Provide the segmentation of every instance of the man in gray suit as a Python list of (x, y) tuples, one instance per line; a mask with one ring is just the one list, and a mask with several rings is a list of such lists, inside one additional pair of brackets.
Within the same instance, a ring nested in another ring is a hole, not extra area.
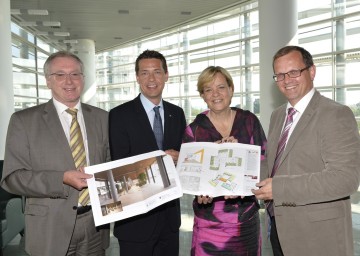
[[(50, 256), (79, 255), (105, 255), (105, 249), (109, 244), (109, 226), (99, 228), (95, 226), (90, 205), (81, 206), (78, 201), (80, 191), (87, 187), (87, 179), (93, 176), (83, 173), (83, 165), (90, 165), (106, 162), (110, 159), (108, 140), (108, 112), (86, 104), (80, 103), (80, 96), (84, 88), (83, 63), (75, 54), (63, 51), (52, 54), (43, 65), (48, 88), (52, 91), (52, 99), (46, 103), (14, 113), (11, 118), (7, 135), (3, 174), (1, 186), (10, 193), (26, 196), (25, 217), (25, 249), (31, 255)], [(80, 127), (83, 145), (83, 164), (77, 169), (70, 145), (70, 129), (72, 121), (76, 116)], [(68, 108), (76, 109), (74, 118), (67, 112)]]
[[(287, 99), (288, 103), (281, 106), (272, 113), (268, 137), (267, 160), (269, 177), (258, 184), (259, 189), (253, 191), (257, 198), (265, 200), (271, 220), (271, 226), (270, 239), (272, 244), (274, 255), (299, 256), (309, 255), (324, 256), (354, 256), (352, 228), (350, 195), (358, 190), (360, 175), (360, 142), (359, 133), (356, 121), (352, 112), (348, 107), (322, 96), (313, 86), (316, 70), (312, 57), (309, 52), (299, 46), (285, 46), (274, 55), (273, 62), (274, 78), (279, 89)], [(295, 109), (288, 116), (289, 122), (284, 120), (290, 108)], [(285, 150), (280, 147), (281, 141), (285, 142)]]

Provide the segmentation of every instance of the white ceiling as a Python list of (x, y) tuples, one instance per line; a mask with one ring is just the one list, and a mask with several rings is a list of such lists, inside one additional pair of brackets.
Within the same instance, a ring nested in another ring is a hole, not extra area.
[(49, 15), (45, 16), (23, 14), (19, 15), (12, 15), (13, 22), (28, 21), (61, 21), (61, 27), (47, 27), (41, 26), (29, 27), (27, 28), (33, 32), (39, 31), (44, 32), (69, 32), (71, 36), (65, 37), (61, 37), (52, 35), (48, 36), (41, 36), (42, 40), (61, 41), (57, 44), (64, 48), (63, 40), (88, 39), (94, 39), (97, 52), (158, 32), (162, 30), (200, 17), (247, 1), (249, 0), (135, 0), (10, 0), (11, 9), (19, 9), (23, 10), (34, 9), (45, 9), (49, 11)]

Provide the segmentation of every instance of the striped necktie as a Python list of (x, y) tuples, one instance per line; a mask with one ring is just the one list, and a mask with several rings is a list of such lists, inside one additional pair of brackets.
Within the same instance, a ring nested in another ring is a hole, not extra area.
[(163, 148), (163, 132), (162, 121), (161, 116), (159, 110), (160, 106), (155, 106), (153, 109), (155, 113), (155, 115), (153, 125), (153, 130), (157, 143), (159, 149), (162, 150)]
[(293, 121), (293, 116), (296, 112), (297, 111), (293, 108), (289, 108), (287, 118), (282, 132), (278, 143), (278, 146), (275, 160), (271, 175), (272, 178), (275, 174), (277, 169), (280, 162), (281, 157), (283, 152), (284, 152), (288, 136), (290, 128), (291, 128)]
[[(282, 155), (285, 149), (286, 144), (289, 133), (289, 131), (293, 123), (293, 116), (296, 112), (296, 109), (291, 107), (288, 110), (287, 118), (282, 132), (279, 140), (278, 145), (277, 151), (273, 168), (270, 177), (272, 178), (275, 174), (278, 168), (280, 161)], [(266, 207), (270, 216), (273, 217), (274, 215), (274, 209), (273, 202), (272, 200), (266, 202)]]
[[(80, 127), (77, 118), (77, 114), (78, 110), (70, 108), (65, 111), (68, 113), (72, 116), (72, 119), (70, 129), (70, 146), (76, 169), (80, 167), (86, 166), (86, 156), (84, 144), (82, 135)], [(79, 194), (79, 198), (78, 202), (83, 206), (87, 205), (90, 201), (89, 192), (87, 188), (84, 188)]]

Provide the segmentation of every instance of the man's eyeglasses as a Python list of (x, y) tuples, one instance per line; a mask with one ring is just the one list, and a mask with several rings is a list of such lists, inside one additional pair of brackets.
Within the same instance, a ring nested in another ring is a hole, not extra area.
[(306, 70), (310, 68), (310, 66), (308, 67), (304, 67), (306, 68), (296, 70), (292, 70), (286, 73), (281, 73), (273, 75), (273, 79), (277, 82), (282, 81), (285, 79), (285, 75), (287, 75), (291, 78), (295, 78), (301, 76), (301, 73)]
[(68, 74), (64, 73), (53, 73), (48, 76), (54, 76), (55, 80), (60, 82), (61, 81), (65, 81), (67, 77), (68, 78), (69, 78), (74, 81), (75, 80), (79, 80), (83, 78), (83, 73), (72, 73)]

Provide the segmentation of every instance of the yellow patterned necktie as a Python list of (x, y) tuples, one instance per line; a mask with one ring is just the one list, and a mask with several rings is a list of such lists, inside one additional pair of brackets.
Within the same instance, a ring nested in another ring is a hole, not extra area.
[[(72, 154), (76, 168), (77, 169), (80, 167), (86, 166), (86, 156), (84, 144), (82, 135), (80, 127), (77, 118), (77, 114), (78, 110), (70, 108), (65, 111), (68, 113), (72, 116), (72, 120), (70, 128), (70, 146), (72, 153)], [(90, 200), (89, 193), (88, 189), (86, 188), (81, 190), (79, 194), (79, 198), (78, 202), (82, 205), (84, 206), (88, 204)]]

